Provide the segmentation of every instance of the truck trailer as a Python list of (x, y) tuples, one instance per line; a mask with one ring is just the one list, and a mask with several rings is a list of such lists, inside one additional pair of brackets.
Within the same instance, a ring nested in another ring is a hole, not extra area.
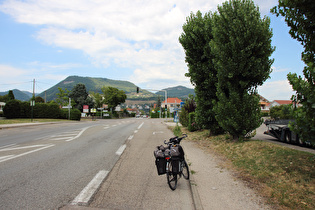
[(303, 142), (296, 133), (290, 130), (289, 126), (288, 126), (290, 122), (294, 122), (294, 120), (267, 120), (263, 123), (268, 127), (268, 130), (264, 132), (264, 134), (269, 135), (276, 138), (280, 141), (286, 143), (294, 144), (298, 145), (303, 146), (307, 145), (307, 142)]

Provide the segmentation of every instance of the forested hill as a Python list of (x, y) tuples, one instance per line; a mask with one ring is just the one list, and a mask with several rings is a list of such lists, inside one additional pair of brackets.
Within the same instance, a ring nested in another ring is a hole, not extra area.
[[(192, 89), (182, 86), (176, 86), (178, 87), (173, 87), (164, 89), (162, 89), (167, 91), (167, 97), (176, 97), (182, 99), (187, 99), (190, 94), (195, 95), (194, 89)], [(164, 91), (160, 91), (155, 93), (158, 95), (165, 96), (165, 92)]]
[[(136, 100), (142, 101), (153, 100), (157, 100), (157, 95), (161, 95), (164, 101), (165, 91), (160, 91), (155, 94), (141, 88), (139, 93), (137, 93), (137, 86), (129, 81), (113, 80), (105, 78), (82, 77), (78, 76), (70, 76), (58, 83), (52, 87), (41, 93), (35, 95), (41, 97), (47, 101), (53, 100), (57, 98), (57, 93), (59, 93), (58, 86), (64, 90), (66, 89), (70, 91), (72, 90), (74, 86), (80, 83), (85, 85), (87, 92), (97, 92), (102, 93), (101, 88), (105, 86), (109, 86), (117, 88), (121, 90), (125, 91), (128, 100)], [(178, 87), (167, 88), (163, 90), (167, 90), (167, 97), (177, 97), (183, 100), (188, 97), (189, 94), (194, 94), (194, 89), (190, 89), (183, 86), (176, 86)], [(16, 99), (24, 101), (28, 101), (32, 97), (32, 93), (28, 93), (17, 90), (13, 90)], [(4, 92), (0, 94), (0, 95), (4, 95), (8, 92)]]
[[(128, 97), (129, 98), (135, 98), (137, 94), (136, 93), (136, 85), (130, 82), (126, 81), (117, 80), (113, 80), (105, 78), (79, 77), (81, 76), (69, 76), (64, 80), (60, 82), (54, 86), (46, 90), (46, 97), (47, 101), (53, 100), (57, 97), (56, 94), (59, 93), (58, 87), (62, 88), (64, 91), (66, 87), (70, 92), (74, 86), (80, 83), (85, 85), (87, 92), (97, 92), (102, 93), (101, 88), (105, 86), (109, 86), (117, 88), (124, 91)], [(152, 97), (155, 95), (147, 91), (143, 91), (140, 93), (141, 97)], [(38, 95), (45, 99), (45, 91)]]

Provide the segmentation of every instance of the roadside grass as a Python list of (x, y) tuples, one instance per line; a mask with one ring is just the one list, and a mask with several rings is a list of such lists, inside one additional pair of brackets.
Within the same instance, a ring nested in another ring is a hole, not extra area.
[(38, 118), (32, 120), (34, 121), (31, 121), (31, 119), (6, 119), (0, 120), (0, 124), (11, 124), (24, 123), (45, 122), (54, 122), (65, 121), (69, 121), (65, 119), (36, 119)]
[(315, 155), (310, 153), (299, 151), (275, 144), (267, 142), (254, 140), (246, 140), (238, 142), (233, 142), (229, 135), (209, 136), (209, 131), (203, 131), (189, 132), (186, 128), (181, 128), (183, 133), (187, 133), (190, 140), (196, 142), (200, 147), (209, 152), (214, 152), (225, 160), (225, 165), (233, 170), (237, 176), (243, 180), (251, 187), (255, 189), (261, 196), (265, 197), (268, 203), (280, 209), (315, 209)]

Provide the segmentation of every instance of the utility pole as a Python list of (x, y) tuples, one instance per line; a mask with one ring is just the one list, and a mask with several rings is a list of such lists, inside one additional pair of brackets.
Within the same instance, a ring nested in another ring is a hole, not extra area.
[(33, 108), (35, 105), (35, 78), (33, 81), (33, 96), (30, 102), (30, 106), (32, 107), (31, 110), (31, 123), (33, 120)]
[(70, 111), (71, 107), (71, 98), (69, 98), (68, 111), (68, 116), (70, 121), (70, 117), (71, 109)]

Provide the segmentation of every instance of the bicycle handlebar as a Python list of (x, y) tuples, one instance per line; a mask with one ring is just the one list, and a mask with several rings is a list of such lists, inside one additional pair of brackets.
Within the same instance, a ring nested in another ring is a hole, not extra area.
[(176, 136), (169, 139), (169, 142), (166, 142), (166, 140), (164, 140), (164, 144), (180, 144), (180, 141), (188, 136), (186, 135), (188, 134), (183, 134), (183, 136), (181, 137)]

